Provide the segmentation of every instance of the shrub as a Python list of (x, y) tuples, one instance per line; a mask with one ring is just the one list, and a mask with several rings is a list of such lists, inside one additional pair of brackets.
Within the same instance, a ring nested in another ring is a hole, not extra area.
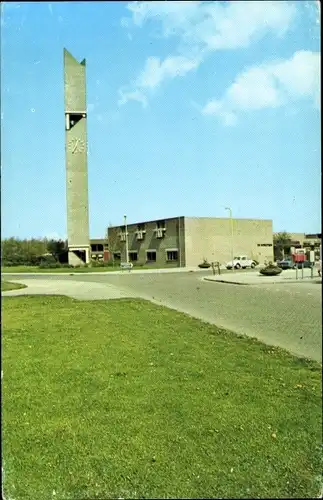
[(59, 262), (51, 255), (45, 255), (40, 257), (40, 261), (39, 264), (40, 266), (52, 264), (59, 264)]
[(203, 259), (203, 262), (197, 266), (200, 268), (204, 268), (206, 269), (211, 267), (211, 265), (212, 264), (208, 263), (207, 259)]
[(91, 266), (94, 267), (111, 267), (113, 266), (113, 262), (111, 261), (102, 261), (94, 260), (91, 262)]
[(39, 266), (40, 269), (52, 269), (61, 268), (61, 264), (57, 263), (41, 263)]
[(99, 261), (95, 260), (92, 260), (91, 263), (91, 267), (102, 267), (102, 265)]
[(38, 256), (46, 252), (46, 242), (43, 240), (38, 240), (34, 239), (28, 240), (22, 240), (14, 238), (8, 238), (1, 241), (1, 249), (2, 265), (4, 266), (35, 265), (39, 264), (39, 258)]
[(282, 269), (272, 264), (271, 264), (260, 270), (260, 274), (264, 275), (265, 276), (274, 276), (279, 275), (282, 271)]

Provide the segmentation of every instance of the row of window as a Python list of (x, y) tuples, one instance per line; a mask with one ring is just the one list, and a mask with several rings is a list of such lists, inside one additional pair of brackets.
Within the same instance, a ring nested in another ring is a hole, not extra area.
[[(166, 250), (166, 261), (177, 261), (178, 259), (178, 250)], [(154, 250), (147, 250), (146, 253), (146, 261), (149, 262), (156, 262), (157, 258), (157, 252)], [(129, 251), (128, 256), (129, 254), (129, 261), (132, 262), (137, 262), (138, 260), (138, 252), (136, 251)], [(115, 252), (113, 255), (115, 260), (121, 260), (121, 252)]]
[(104, 245), (102, 244), (91, 244), (91, 251), (94, 252), (103, 252), (104, 248)]
[[(165, 227), (165, 220), (158, 220), (160, 221), (156, 221), (156, 229), (164, 229)], [(146, 227), (145, 223), (141, 223), (137, 224), (137, 231), (145, 231)], [(125, 232), (125, 227), (124, 225), (120, 227), (121, 232)]]
[(271, 243), (266, 243), (262, 244), (257, 244), (258, 247), (271, 247), (274, 245)]

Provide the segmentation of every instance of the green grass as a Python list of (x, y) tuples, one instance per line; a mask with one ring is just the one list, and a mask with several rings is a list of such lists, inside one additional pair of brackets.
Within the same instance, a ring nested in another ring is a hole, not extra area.
[[(102, 272), (120, 271), (120, 266), (115, 264), (115, 267), (111, 266), (93, 267), (67, 268), (53, 268), (47, 269), (41, 268), (37, 266), (17, 266), (7, 267), (5, 266), (1, 268), (1, 274), (5, 273), (9, 274), (14, 273), (68, 273), (66, 274), (75, 273)], [(159, 267), (152, 265), (147, 265), (145, 266), (136, 266), (132, 269), (136, 270), (159, 269)], [(124, 272), (128, 272), (126, 269)]]
[(1, 281), (1, 290), (2, 292), (7, 291), (19, 289), (24, 288), (26, 288), (26, 285), (4, 281)]
[(37, 266), (19, 266), (5, 267), (5, 266), (1, 268), (1, 272), (10, 274), (11, 273), (71, 273), (75, 273), (98, 272), (107, 272), (115, 270), (119, 270), (119, 266), (113, 267), (91, 267), (69, 268), (53, 268), (47, 269), (41, 268)]
[[(24, 273), (64, 273), (68, 274), (75, 273), (103, 272), (120, 271), (120, 265), (114, 265), (116, 266), (94, 267), (66, 268), (55, 268), (47, 269), (41, 268), (37, 266), (17, 266), (7, 267), (5, 266), (1, 268), (1, 274)], [(161, 267), (153, 264), (148, 266), (148, 264), (141, 266), (135, 266), (131, 272), (139, 270), (158, 269), (163, 269), (168, 268), (177, 270), (177, 266), (169, 266)], [(252, 270), (250, 269), (241, 269), (232, 271), (227, 269), (221, 270), (221, 274), (230, 273), (238, 273), (249, 272)], [(201, 270), (202, 271), (212, 273), (212, 268)], [(125, 270), (123, 271), (126, 273), (129, 271)]]
[(83, 302), (63, 297), (3, 297), (2, 367), (3, 371), (2, 404), (2, 420), (4, 487), (6, 498), (41, 500), (45, 499), (146, 498), (316, 498), (319, 492), (318, 476), (321, 470), (321, 366), (314, 362), (298, 359), (279, 349), (266, 346), (253, 339), (240, 337), (177, 312), (140, 300), (120, 300)]

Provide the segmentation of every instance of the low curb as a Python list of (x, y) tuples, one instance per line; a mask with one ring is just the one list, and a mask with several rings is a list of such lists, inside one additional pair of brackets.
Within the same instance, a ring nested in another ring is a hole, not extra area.
[(224, 283), (238, 285), (245, 285), (249, 286), (260, 285), (268, 285), (266, 284), (273, 285), (281, 284), (296, 283), (311, 283), (322, 284), (322, 280), (318, 280), (314, 278), (314, 279), (310, 281), (307, 279), (300, 279), (298, 280), (286, 278), (282, 280), (274, 281), (263, 281), (250, 283), (250, 282), (240, 282), (222, 279), (215, 279), (204, 277), (203, 280), (206, 281), (218, 283)]
[(232, 284), (237, 285), (250, 285), (250, 283), (246, 283), (231, 281), (219, 279), (203, 278), (203, 280), (211, 282), (224, 283)]

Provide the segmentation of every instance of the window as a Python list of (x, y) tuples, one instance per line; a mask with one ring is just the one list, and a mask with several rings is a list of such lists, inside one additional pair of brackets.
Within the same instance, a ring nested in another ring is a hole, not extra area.
[(145, 229), (145, 224), (143, 223), (141, 223), (137, 225), (137, 230), (140, 231), (144, 231)]
[(270, 243), (267, 243), (263, 244), (257, 244), (258, 247), (270, 247), (274, 246)]
[(114, 255), (113, 256), (114, 260), (121, 260), (121, 254), (120, 252), (116, 252), (112, 254)]
[(129, 254), (129, 261), (132, 262), (133, 262), (138, 260), (138, 255), (137, 251), (130, 251)]
[(167, 250), (166, 253), (167, 257), (167, 261), (174, 261), (178, 260), (178, 250)]
[(103, 252), (103, 244), (91, 244), (91, 251), (94, 252)]
[(156, 251), (147, 251), (146, 254), (146, 258), (147, 262), (156, 262)]

